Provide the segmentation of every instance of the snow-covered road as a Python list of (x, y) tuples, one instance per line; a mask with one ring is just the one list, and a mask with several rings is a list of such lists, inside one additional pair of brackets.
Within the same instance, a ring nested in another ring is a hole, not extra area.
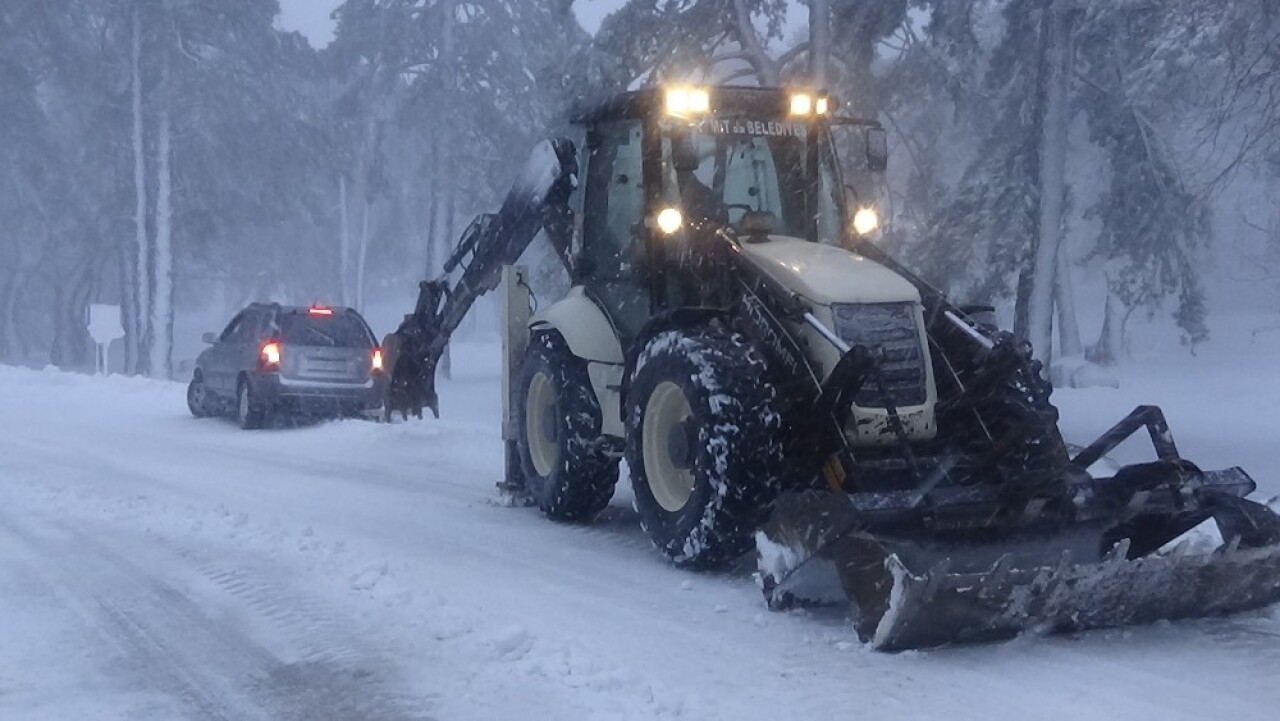
[[(1262, 719), (1280, 715), (1280, 614), (1274, 610), (1235, 617), (966, 648), (889, 655), (868, 652), (838, 615), (769, 614), (747, 572), (699, 576), (670, 569), (640, 535), (625, 488), (600, 520), (587, 528), (551, 524), (532, 510), (502, 507), (493, 492), (501, 470), (495, 348), (479, 345), (454, 362), (468, 376), (442, 386), (442, 420), (385, 425), (353, 421), (246, 434), (223, 421), (190, 419), (178, 384), (0, 368), (0, 718), (7, 719), (888, 719)], [(1072, 441), (1102, 430), (1140, 399), (1164, 401), (1185, 453), (1209, 466), (1238, 462), (1259, 475), (1280, 466), (1275, 442), (1250, 442), (1225, 415), (1201, 412), (1208, 399), (1230, 391), (1235, 373), (1223, 372), (1218, 385), (1170, 389), (1149, 378), (1122, 390), (1071, 391), (1058, 396)], [(1280, 389), (1241, 389), (1260, 408), (1280, 406)]]

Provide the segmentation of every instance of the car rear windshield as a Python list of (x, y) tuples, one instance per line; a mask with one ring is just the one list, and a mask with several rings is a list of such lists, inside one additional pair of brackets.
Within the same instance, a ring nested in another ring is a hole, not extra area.
[(354, 347), (365, 348), (372, 347), (372, 339), (363, 322), (352, 314), (336, 312), (332, 315), (286, 314), (280, 320), (280, 339), (287, 345), (335, 347)]

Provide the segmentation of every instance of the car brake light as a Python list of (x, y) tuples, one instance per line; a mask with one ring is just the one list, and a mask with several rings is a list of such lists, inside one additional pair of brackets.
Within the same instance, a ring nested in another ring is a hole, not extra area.
[(308, 313), (311, 315), (324, 316), (332, 316), (334, 312), (332, 308), (319, 306), (313, 306), (308, 309)]
[(278, 370), (281, 362), (281, 346), (279, 342), (273, 340), (265, 342), (260, 350), (259, 365), (261, 370)]
[(374, 348), (372, 352), (371, 365), (371, 372), (381, 372), (383, 369), (383, 356), (381, 348)]

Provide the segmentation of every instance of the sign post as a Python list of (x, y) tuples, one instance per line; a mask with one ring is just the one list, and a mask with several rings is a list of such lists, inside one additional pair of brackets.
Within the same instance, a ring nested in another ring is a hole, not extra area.
[(90, 304), (89, 309), (88, 331), (97, 346), (95, 365), (95, 372), (100, 375), (106, 375), (108, 368), (108, 350), (111, 342), (124, 337), (124, 332), (121, 320), (121, 309), (120, 305)]

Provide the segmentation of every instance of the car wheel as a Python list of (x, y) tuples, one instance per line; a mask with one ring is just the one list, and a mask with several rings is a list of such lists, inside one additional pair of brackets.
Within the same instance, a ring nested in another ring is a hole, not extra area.
[(190, 413), (197, 418), (205, 418), (212, 415), (212, 404), (209, 392), (202, 377), (197, 373), (189, 383), (187, 390), (187, 403)]
[(706, 330), (664, 332), (651, 339), (638, 359), (628, 394), (626, 454), (641, 524), (654, 545), (677, 566), (710, 569), (734, 560), (752, 547), (753, 534), (765, 519), (780, 488), (782, 449), (779, 438), (781, 422), (772, 385), (763, 381), (765, 365), (759, 353), (741, 336)]
[(236, 419), (241, 428), (247, 430), (261, 429), (265, 424), (267, 419), (267, 410), (255, 396), (248, 381), (242, 379), (238, 385), (236, 411)]

